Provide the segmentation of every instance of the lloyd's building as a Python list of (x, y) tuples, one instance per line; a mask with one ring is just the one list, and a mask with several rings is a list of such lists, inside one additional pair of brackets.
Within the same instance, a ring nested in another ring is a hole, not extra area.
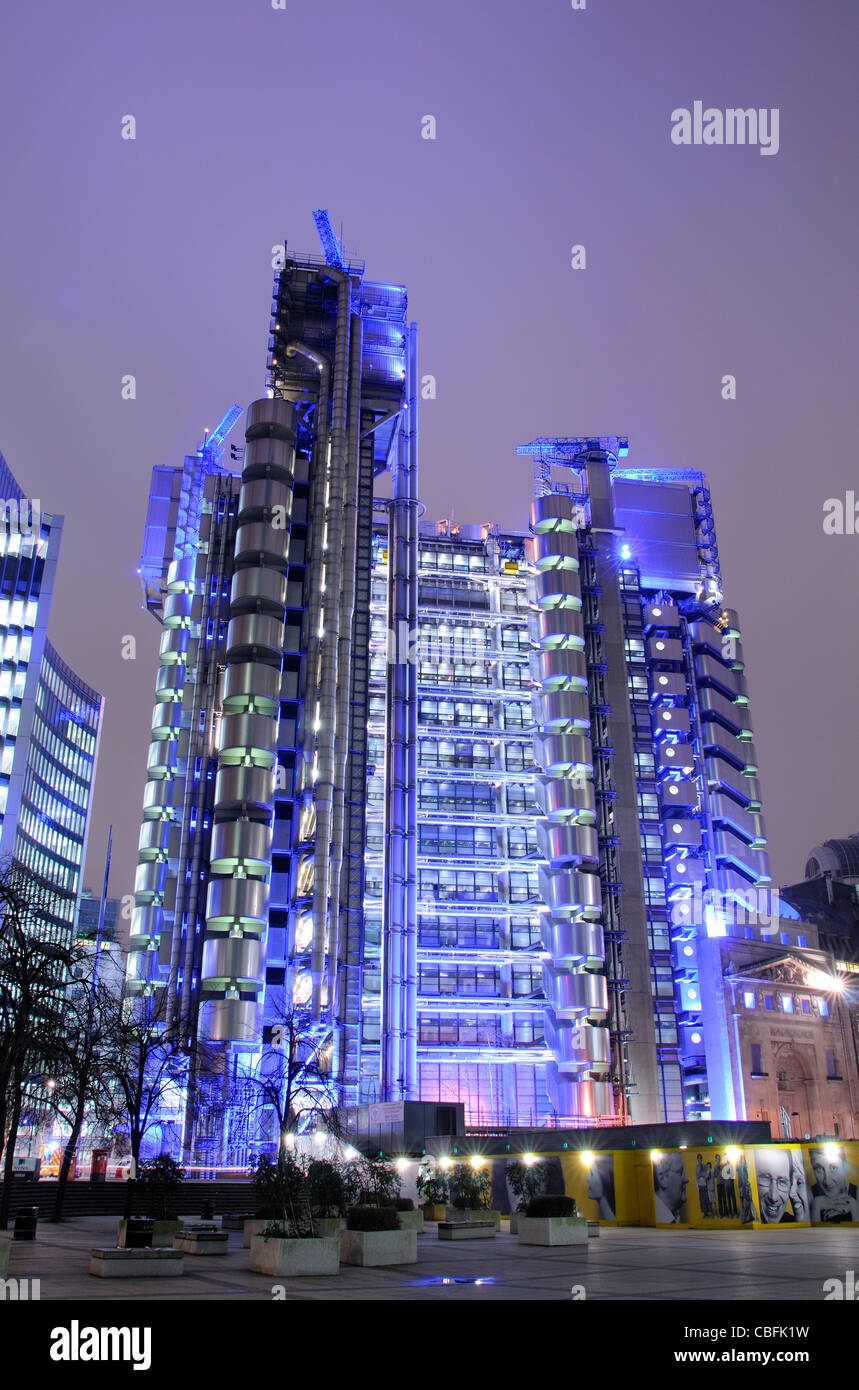
[(462, 1105), (470, 1125), (588, 1124), (745, 1118), (739, 1043), (724, 982), (719, 938), (760, 934), (754, 912), (729, 910), (767, 887), (769, 877), (737, 615), (724, 604), (710, 495), (701, 473), (627, 468), (627, 440), (617, 436), (538, 439), (517, 451), (533, 458), (533, 502), (523, 466), (523, 530), (426, 524), (418, 498), (417, 340), (402, 287), (367, 280), (362, 263), (345, 260), (322, 214), (323, 257), (286, 256), (271, 302), (268, 394), (247, 409), (243, 457), (225, 443), (238, 409), (180, 466), (154, 468), (142, 569), (147, 604), (162, 625), (127, 986), (199, 1045), (185, 1152), (214, 1131), (225, 1162), (275, 1142), (274, 1118), (224, 1102), (265, 1063), (278, 1020), (297, 1017), (308, 1081), (333, 1105), (412, 1101)]

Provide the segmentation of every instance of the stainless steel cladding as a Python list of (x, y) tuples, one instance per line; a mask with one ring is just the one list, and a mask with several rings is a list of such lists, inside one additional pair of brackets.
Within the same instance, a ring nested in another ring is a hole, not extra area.
[(543, 984), (546, 997), (546, 1042), (553, 1055), (546, 1071), (547, 1091), (558, 1115), (568, 1120), (614, 1113), (611, 1086), (604, 1081), (610, 1070), (609, 1032), (602, 1024), (608, 1016), (608, 994), (605, 968), (605, 943), (600, 921), (602, 898), (597, 868), (599, 848), (595, 819), (595, 797), (575, 507), (568, 496), (548, 493), (534, 500), (529, 555), (534, 571), (528, 587), (535, 610), (530, 633), (537, 649), (531, 660), (534, 717), (538, 731), (534, 738), (534, 756), (542, 772), (535, 777), (535, 798), (541, 815), (537, 822), (537, 849), (545, 862), (538, 870), (538, 885), (546, 910), (541, 925), (541, 939), (550, 959), (543, 965)]
[(223, 697), (224, 716), (220, 722), (208, 896), (201, 973), (201, 1035), (212, 1040), (258, 1045), (267, 930), (278, 703), (284, 636), (284, 619), (292, 498), (294, 405), (281, 400), (267, 399), (254, 402), (247, 412), (246, 447), (238, 509)]

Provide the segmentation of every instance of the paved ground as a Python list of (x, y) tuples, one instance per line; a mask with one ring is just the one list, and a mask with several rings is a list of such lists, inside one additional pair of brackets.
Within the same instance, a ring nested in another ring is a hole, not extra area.
[[(500, 1233), (491, 1241), (440, 1243), (433, 1225), (418, 1239), (418, 1265), (370, 1269), (342, 1266), (339, 1277), (283, 1280), (287, 1300), (548, 1300), (570, 1300), (572, 1286), (584, 1286), (586, 1299), (665, 1300), (822, 1300), (824, 1280), (844, 1277), (847, 1270), (859, 1270), (859, 1241), (855, 1231), (843, 1227), (752, 1232), (664, 1231), (643, 1228), (603, 1229), (599, 1238), (590, 1240), (586, 1249), (520, 1247), (515, 1237)], [(41, 1300), (272, 1300), (272, 1279), (250, 1272), (240, 1233), (231, 1233), (228, 1256), (185, 1257), (185, 1274), (179, 1278), (103, 1280), (88, 1275), (90, 1248), (115, 1244), (116, 1218), (86, 1217), (56, 1225), (40, 1221), (36, 1243), (14, 1242), (8, 1276), (39, 1278)]]

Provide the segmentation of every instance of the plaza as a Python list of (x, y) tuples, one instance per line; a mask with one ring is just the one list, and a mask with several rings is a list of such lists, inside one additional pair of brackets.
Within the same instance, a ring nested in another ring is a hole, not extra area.
[(433, 1223), (418, 1238), (418, 1261), (415, 1265), (368, 1269), (342, 1265), (339, 1276), (278, 1280), (252, 1273), (240, 1232), (230, 1232), (228, 1255), (186, 1257), (184, 1275), (175, 1278), (106, 1280), (89, 1276), (90, 1250), (115, 1244), (117, 1220), (113, 1217), (85, 1217), (55, 1225), (41, 1221), (35, 1243), (15, 1242), (11, 1249), (5, 1297), (11, 1297), (9, 1280), (38, 1279), (41, 1300), (102, 1302), (257, 1301), (489, 1301), (594, 1300), (734, 1302), (738, 1301), (815, 1302), (825, 1300), (824, 1281), (843, 1278), (858, 1263), (855, 1235), (850, 1228), (780, 1229), (750, 1232), (606, 1228), (585, 1247), (521, 1247), (502, 1222), (502, 1230), (492, 1241), (439, 1242)]

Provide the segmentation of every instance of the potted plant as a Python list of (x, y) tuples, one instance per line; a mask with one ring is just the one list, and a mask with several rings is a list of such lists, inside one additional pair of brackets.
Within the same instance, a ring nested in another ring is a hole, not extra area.
[(355, 1177), (361, 1189), (361, 1205), (393, 1206), (398, 1198), (402, 1183), (402, 1179), (396, 1167), (382, 1158), (364, 1158), (362, 1162), (355, 1165)]
[(319, 1236), (331, 1236), (339, 1233), (347, 1209), (343, 1176), (337, 1164), (327, 1160), (312, 1160), (307, 1167), (307, 1180), (314, 1233)]
[(384, 1266), (398, 1264), (412, 1264), (417, 1262), (417, 1232), (412, 1229), (400, 1229), (397, 1208), (390, 1206), (365, 1205), (351, 1208), (346, 1219), (346, 1229), (340, 1233), (340, 1261), (345, 1264), (364, 1266)]
[(183, 1223), (176, 1215), (179, 1189), (185, 1175), (182, 1167), (168, 1154), (162, 1153), (157, 1158), (140, 1164), (138, 1190), (143, 1202), (149, 1209), (149, 1217), (120, 1219), (117, 1240), (119, 1248), (128, 1248), (142, 1244), (156, 1248), (172, 1248), (173, 1237), (183, 1230)]
[(579, 1214), (575, 1201), (568, 1196), (542, 1194), (531, 1197), (524, 1215), (519, 1214), (517, 1237), (519, 1244), (548, 1246), (582, 1244), (587, 1248), (588, 1232), (588, 1221)]
[[(274, 1162), (265, 1155), (258, 1160), (253, 1175), (258, 1215), (253, 1223), (246, 1223), (246, 1234), (250, 1248), (250, 1267), (253, 1271), (270, 1276), (330, 1275), (339, 1273), (339, 1249), (336, 1235), (319, 1236), (314, 1233), (307, 1175), (290, 1152), (281, 1151)], [(259, 1224), (262, 1229), (247, 1231), (248, 1224), (255, 1227)]]
[(453, 1221), (494, 1219), (496, 1229), (500, 1229), (501, 1212), (490, 1209), (491, 1189), (491, 1170), (482, 1164), (477, 1166), (470, 1162), (455, 1165), (451, 1172), (450, 1188), (451, 1204), (447, 1209), (447, 1219)]
[(419, 1197), (421, 1201), (425, 1221), (439, 1221), (445, 1219), (446, 1206), (450, 1197), (450, 1184), (447, 1176), (442, 1169), (427, 1165), (419, 1170), (416, 1183)]
[(512, 1160), (506, 1164), (506, 1175), (508, 1184), (517, 1201), (516, 1207), (510, 1218), (510, 1233), (517, 1234), (519, 1216), (525, 1213), (531, 1199), (543, 1191), (546, 1179), (546, 1164), (538, 1160), (527, 1162), (523, 1160)]
[(393, 1205), (398, 1217), (400, 1230), (412, 1230), (418, 1233), (423, 1232), (424, 1222), (424, 1213), (420, 1210), (416, 1210), (412, 1199), (399, 1197), (395, 1201)]

